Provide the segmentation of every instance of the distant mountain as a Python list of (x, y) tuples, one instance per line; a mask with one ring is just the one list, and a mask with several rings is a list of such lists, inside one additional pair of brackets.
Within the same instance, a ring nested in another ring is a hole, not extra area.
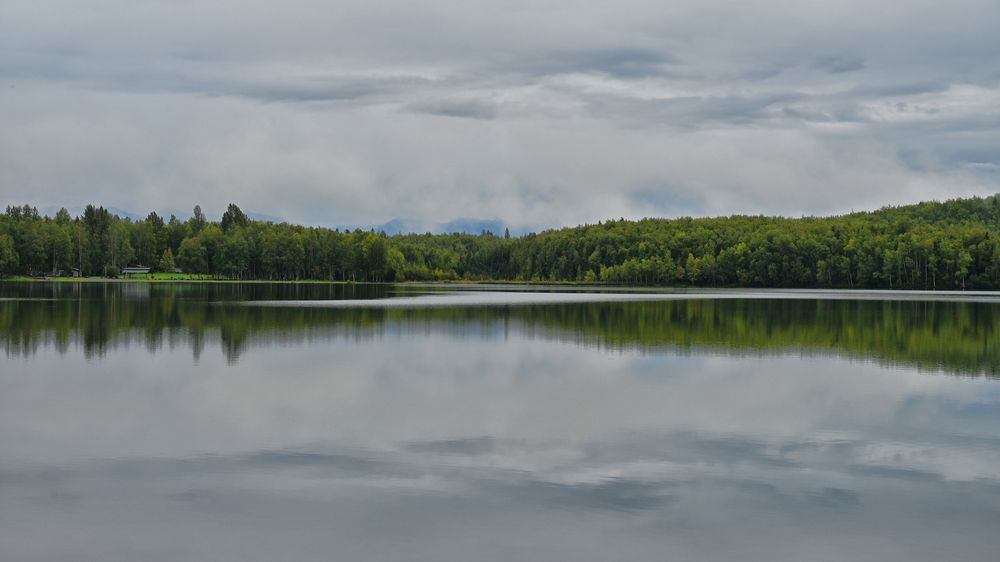
[(245, 211), (245, 213), (251, 220), (265, 222), (271, 222), (277, 224), (287, 222), (286, 220), (278, 216), (271, 215), (249, 211)]
[[(423, 221), (415, 219), (396, 218), (383, 224), (372, 227), (377, 231), (383, 231), (388, 235), (413, 233), (420, 234), (426, 233), (437, 234), (464, 233), (469, 234), (480, 234), (485, 230), (501, 236), (507, 226), (498, 219), (482, 219), (462, 218), (444, 222)], [(511, 228), (511, 235), (522, 233)]]

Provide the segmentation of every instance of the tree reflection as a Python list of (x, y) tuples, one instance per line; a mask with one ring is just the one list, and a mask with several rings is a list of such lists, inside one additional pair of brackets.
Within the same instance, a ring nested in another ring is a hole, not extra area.
[(291, 306), (245, 306), (247, 300), (320, 299), (363, 299), (389, 296), (391, 288), (359, 285), (148, 285), (83, 283), (4, 285), (0, 292), (0, 343), (8, 356), (31, 355), (46, 347), (63, 353), (78, 345), (88, 357), (99, 357), (120, 346), (141, 346), (153, 354), (164, 345), (189, 345), (196, 359), (207, 345), (218, 345), (234, 364), (248, 347), (342, 339), (365, 340), (391, 332), (439, 332), (502, 339), (511, 334), (616, 350), (667, 351), (705, 351), (728, 354), (824, 353), (837, 354), (926, 369), (939, 369), (958, 374), (1000, 376), (1000, 344), (995, 327), (1000, 319), (999, 305), (958, 301), (928, 301), (724, 299), (403, 308), (365, 307), (335, 308)]

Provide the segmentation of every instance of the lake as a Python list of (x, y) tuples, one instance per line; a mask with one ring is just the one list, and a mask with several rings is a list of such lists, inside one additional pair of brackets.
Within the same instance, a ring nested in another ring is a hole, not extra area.
[(0, 283), (0, 559), (16, 561), (192, 561), (405, 560), (409, 561), (806, 560), (996, 560), (1000, 540), (1000, 296), (993, 294), (774, 291), (604, 292), (372, 285), (65, 283)]

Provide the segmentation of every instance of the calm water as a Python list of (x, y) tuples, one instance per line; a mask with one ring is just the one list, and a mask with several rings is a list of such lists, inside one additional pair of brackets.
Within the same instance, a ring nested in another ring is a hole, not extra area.
[(419, 287), (89, 284), (0, 284), (0, 559), (13, 561), (588, 560), (996, 560), (1000, 539), (1000, 298), (996, 296), (777, 292), (659, 295), (646, 293), (454, 292)]

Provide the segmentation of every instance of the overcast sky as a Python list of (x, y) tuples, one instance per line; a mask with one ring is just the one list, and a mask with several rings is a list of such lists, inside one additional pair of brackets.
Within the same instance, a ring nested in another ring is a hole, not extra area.
[(196, 202), (216, 217), (231, 200), (248, 210), (314, 225), (375, 224), (397, 217), (443, 221), (461, 217), (498, 218), (515, 227), (538, 228), (624, 217), (765, 213), (799, 216), (1000, 191), (1000, 0), (764, 1), (645, 0), (530, 2), (518, 0), (355, 1), (327, 0), (0, 0), (0, 199), (7, 203), (74, 206), (94, 202), (144, 214), (150, 210), (189, 210)]

